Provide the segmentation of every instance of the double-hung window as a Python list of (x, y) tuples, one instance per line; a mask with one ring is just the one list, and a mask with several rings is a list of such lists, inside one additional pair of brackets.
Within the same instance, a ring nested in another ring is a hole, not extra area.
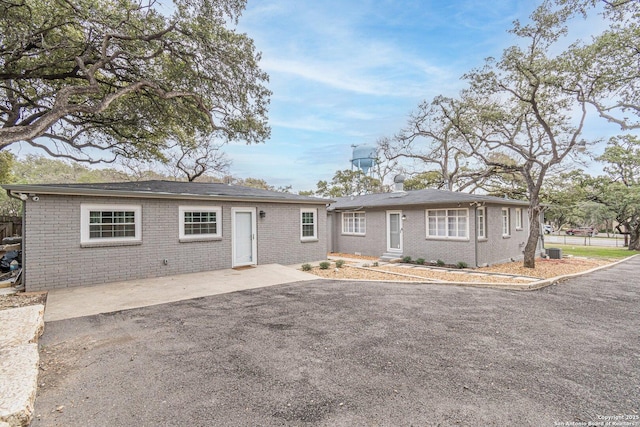
[(179, 209), (179, 238), (182, 240), (199, 240), (220, 238), (222, 234), (221, 231), (221, 208), (216, 206), (180, 206)]
[(506, 237), (510, 236), (511, 232), (510, 217), (510, 209), (508, 208), (502, 208), (501, 213), (502, 211), (502, 237)]
[(141, 241), (141, 205), (119, 205), (81, 204), (81, 244), (137, 243)]
[(300, 209), (301, 221), (301, 240), (317, 240), (317, 209)]
[(468, 239), (468, 209), (435, 209), (426, 211), (427, 221), (427, 238)]
[(515, 226), (516, 230), (522, 230), (523, 228), (523, 209), (521, 208), (515, 208), (515, 218), (516, 224)]
[(478, 207), (476, 211), (477, 221), (477, 235), (478, 239), (486, 239), (487, 236), (486, 231), (486, 207)]
[(342, 212), (342, 234), (349, 235), (365, 235), (366, 231), (366, 218), (364, 212)]

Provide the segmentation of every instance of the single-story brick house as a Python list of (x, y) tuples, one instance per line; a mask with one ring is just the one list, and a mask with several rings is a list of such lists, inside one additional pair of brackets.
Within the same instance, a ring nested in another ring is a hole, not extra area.
[(390, 259), (409, 256), (413, 259), (423, 258), (427, 262), (441, 260), (448, 264), (465, 263), (471, 267), (481, 266), (523, 259), (523, 251), (529, 232), (528, 203), (510, 199), (432, 189), (404, 191), (400, 188), (393, 192), (339, 198), (328, 207), (329, 250), (333, 252), (354, 253)]
[(3, 185), (9, 194), (24, 200), (23, 255), (23, 278), (27, 291), (86, 285), (263, 264), (277, 263), (286, 265), (325, 259), (327, 254), (326, 207), (330, 200), (218, 183), (200, 183), (161, 181), (83, 184)]

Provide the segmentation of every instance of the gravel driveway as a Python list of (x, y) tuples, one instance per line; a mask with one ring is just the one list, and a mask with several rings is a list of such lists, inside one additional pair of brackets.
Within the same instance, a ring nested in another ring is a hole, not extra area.
[(101, 315), (48, 323), (41, 341), (42, 368), (33, 426), (245, 426), (252, 425), (393, 426), (416, 425), (515, 426), (605, 425), (605, 417), (626, 416), (627, 426), (640, 425), (640, 256), (615, 267), (531, 293), (433, 285), (316, 281), (271, 287)]

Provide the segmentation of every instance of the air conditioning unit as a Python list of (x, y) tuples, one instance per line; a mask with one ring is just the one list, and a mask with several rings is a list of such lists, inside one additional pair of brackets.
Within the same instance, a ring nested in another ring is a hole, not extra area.
[(546, 251), (547, 254), (550, 259), (562, 259), (562, 249), (558, 248), (547, 248)]

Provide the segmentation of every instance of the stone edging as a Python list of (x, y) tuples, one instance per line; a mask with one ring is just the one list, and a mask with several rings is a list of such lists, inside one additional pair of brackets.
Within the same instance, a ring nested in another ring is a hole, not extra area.
[(0, 376), (2, 380), (0, 384), (0, 426), (20, 427), (29, 425), (33, 416), (34, 406), (37, 388), (37, 380), (39, 365), (38, 339), (44, 330), (44, 305), (39, 304), (9, 309), (0, 311), (0, 322), (2, 329), (0, 336)]
[[(580, 272), (568, 274), (547, 279), (543, 279), (530, 283), (523, 284), (509, 283), (470, 282), (460, 282), (438, 281), (435, 278), (430, 281), (421, 276), (416, 276), (399, 273), (388, 273), (390, 274), (415, 278), (424, 279), (419, 282), (415, 281), (356, 279), (339, 279), (325, 278), (318, 276), (319, 279), (326, 280), (346, 281), (357, 282), (393, 282), (407, 284), (431, 284), (476, 287), (500, 289), (526, 291), (532, 291), (544, 288), (568, 279), (612, 267), (635, 257), (640, 256), (640, 254), (636, 254), (615, 262)], [(370, 268), (350, 266), (371, 271), (381, 272), (379, 270)]]

